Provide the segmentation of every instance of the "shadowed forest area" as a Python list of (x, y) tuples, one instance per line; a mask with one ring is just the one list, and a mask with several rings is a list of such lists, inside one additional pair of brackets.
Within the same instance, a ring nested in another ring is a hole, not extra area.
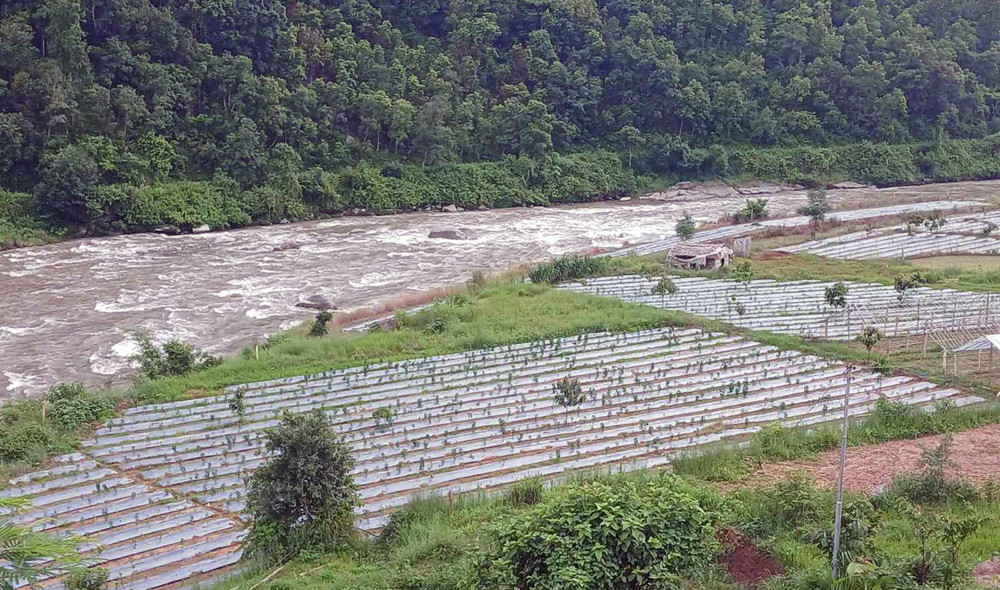
[(627, 195), (655, 179), (758, 178), (814, 183), (847, 178), (881, 184), (994, 177), (997, 173), (997, 90), (1000, 78), (1000, 6), (968, 0), (718, 0), (386, 1), (258, 0), (16, 0), (0, 6), (0, 244), (22, 245), (77, 227), (94, 234), (171, 226), (180, 230), (206, 225), (214, 229), (349, 211), (383, 213), (450, 204), (491, 207), (572, 202)]

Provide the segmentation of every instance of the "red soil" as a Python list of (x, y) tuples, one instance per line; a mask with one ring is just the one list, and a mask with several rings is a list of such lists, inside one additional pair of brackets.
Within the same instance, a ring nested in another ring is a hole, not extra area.
[(744, 587), (754, 588), (763, 581), (780, 573), (780, 567), (772, 556), (759, 550), (752, 540), (734, 531), (724, 531), (722, 534), (725, 551), (720, 560), (734, 581)]

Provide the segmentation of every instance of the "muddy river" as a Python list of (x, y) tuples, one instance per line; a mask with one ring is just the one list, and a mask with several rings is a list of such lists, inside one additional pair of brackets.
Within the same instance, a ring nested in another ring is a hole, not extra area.
[[(135, 329), (149, 330), (158, 340), (177, 338), (217, 354), (232, 353), (269, 333), (306, 321), (316, 312), (296, 307), (301, 300), (319, 294), (343, 309), (363, 307), (404, 294), (465, 281), (473, 270), (503, 270), (511, 266), (593, 248), (615, 248), (668, 236), (684, 210), (700, 221), (712, 221), (739, 208), (746, 196), (726, 188), (684, 190), (628, 201), (548, 208), (526, 208), (448, 213), (416, 213), (377, 217), (351, 217), (195, 235), (168, 236), (145, 234), (80, 240), (0, 253), (0, 398), (37, 393), (58, 381), (76, 379), (100, 386), (127, 382), (135, 347), (128, 334)], [(979, 182), (877, 190), (868, 188), (830, 191), (831, 201), (841, 209), (925, 200), (983, 198), (1000, 194), (1000, 182)], [(773, 215), (789, 214), (806, 201), (805, 191), (787, 191), (766, 195)], [(428, 238), (431, 231), (444, 228), (464, 232), (464, 240)]]

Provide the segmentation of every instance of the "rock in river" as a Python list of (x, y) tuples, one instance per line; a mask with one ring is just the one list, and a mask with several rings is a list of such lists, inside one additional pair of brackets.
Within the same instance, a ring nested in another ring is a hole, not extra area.
[(301, 249), (301, 246), (299, 243), (292, 240), (288, 240), (273, 248), (273, 251), (281, 251)]
[(308, 309), (312, 309), (321, 311), (324, 310), (335, 310), (338, 308), (322, 295), (312, 295), (297, 303), (296, 307)]
[(468, 240), (469, 238), (466, 233), (459, 229), (442, 227), (434, 229), (428, 234), (428, 238), (437, 239), (462, 240)]

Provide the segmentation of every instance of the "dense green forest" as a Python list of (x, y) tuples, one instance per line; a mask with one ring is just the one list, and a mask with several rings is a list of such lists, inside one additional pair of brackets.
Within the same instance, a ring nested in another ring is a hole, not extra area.
[(1000, 171), (1000, 106), (1000, 3), (974, 0), (8, 0), (0, 5), (0, 225), (27, 227), (36, 220), (103, 231), (188, 223), (219, 227), (356, 209), (377, 213), (451, 203), (488, 206), (575, 201), (629, 193), (641, 176), (818, 178), (851, 177), (883, 183), (996, 176)]

